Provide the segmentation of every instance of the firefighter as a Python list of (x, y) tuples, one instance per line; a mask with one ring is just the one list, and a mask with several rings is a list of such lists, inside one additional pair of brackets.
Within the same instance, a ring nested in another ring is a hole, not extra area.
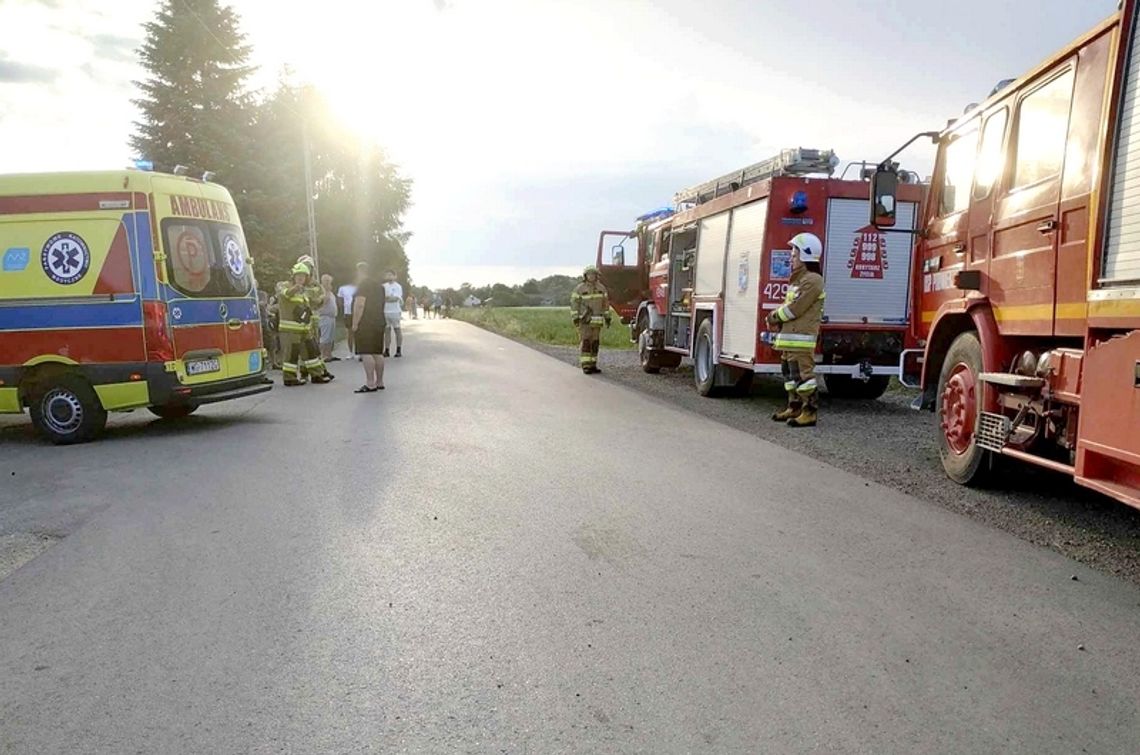
[(607, 291), (599, 280), (597, 268), (591, 264), (584, 269), (582, 282), (573, 291), (570, 304), (573, 315), (573, 323), (579, 330), (581, 344), (580, 349), (580, 366), (585, 374), (600, 373), (597, 366), (600, 343), (600, 331), (603, 324), (608, 328), (612, 324)]
[(314, 384), (328, 383), (332, 378), (325, 369), (311, 331), (311, 325), (324, 294), (318, 290), (315, 294), (312, 290), (310, 267), (298, 262), (291, 270), (292, 280), (279, 282), (276, 287), (276, 312), (280, 342), (284, 385), (289, 386), (303, 385), (307, 376)]
[(814, 352), (822, 318), (825, 296), (820, 268), (823, 249), (820, 239), (812, 233), (800, 233), (789, 242), (792, 249), (790, 283), (784, 304), (767, 316), (767, 324), (774, 333), (773, 347), (781, 353), (781, 368), (788, 397), (788, 407), (772, 416), (773, 420), (785, 422), (792, 427), (809, 427), (817, 424), (818, 399), (817, 382), (814, 370)]
[(309, 280), (305, 287), (305, 291), (313, 315), (310, 321), (310, 329), (302, 345), (302, 354), (304, 358), (301, 364), (302, 375), (307, 375), (311, 378), (315, 375), (323, 376), (328, 380), (316, 380), (312, 382), (327, 382), (332, 380), (335, 376), (328, 372), (323, 359), (320, 354), (319, 341), (320, 337), (318, 313), (326, 297), (326, 293), (320, 284), (316, 274), (316, 263), (311, 255), (303, 255), (296, 261), (309, 269)]

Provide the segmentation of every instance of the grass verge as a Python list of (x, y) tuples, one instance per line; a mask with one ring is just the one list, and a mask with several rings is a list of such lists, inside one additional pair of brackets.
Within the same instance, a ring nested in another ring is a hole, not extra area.
[[(502, 307), (498, 308), (457, 308), (452, 311), (452, 316), (491, 331), (512, 338), (552, 345), (575, 346), (580, 342), (577, 329), (572, 325), (570, 309), (562, 307)], [(629, 328), (621, 323), (615, 313), (612, 328), (602, 328), (601, 346), (606, 349), (630, 349), (634, 346), (629, 341)]]

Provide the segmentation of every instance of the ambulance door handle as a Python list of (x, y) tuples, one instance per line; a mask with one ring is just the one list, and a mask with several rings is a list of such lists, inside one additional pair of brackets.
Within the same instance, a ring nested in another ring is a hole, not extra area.
[(957, 243), (952, 248), (953, 253), (960, 256), (965, 254), (967, 248), (965, 243)]
[(242, 328), (243, 322), (239, 319), (233, 318), (226, 321), (227, 327), (232, 330), (238, 330)]
[(1050, 219), (1039, 224), (1037, 227), (1038, 232), (1045, 234), (1053, 232), (1057, 227), (1057, 221), (1054, 219)]

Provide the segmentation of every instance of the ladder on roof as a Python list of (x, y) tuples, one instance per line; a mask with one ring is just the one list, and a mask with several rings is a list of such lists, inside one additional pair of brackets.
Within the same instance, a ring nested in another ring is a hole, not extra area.
[(754, 183), (779, 176), (799, 176), (822, 173), (830, 176), (840, 162), (833, 151), (799, 148), (782, 150), (778, 155), (717, 178), (675, 193), (673, 200), (678, 212), (685, 206), (695, 206)]

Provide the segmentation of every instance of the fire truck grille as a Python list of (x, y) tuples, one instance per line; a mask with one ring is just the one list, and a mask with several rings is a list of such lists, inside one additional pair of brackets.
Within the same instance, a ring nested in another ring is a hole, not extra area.
[(1004, 447), (1011, 431), (1011, 421), (1003, 415), (989, 412), (981, 412), (976, 438), (978, 447), (1000, 453)]

